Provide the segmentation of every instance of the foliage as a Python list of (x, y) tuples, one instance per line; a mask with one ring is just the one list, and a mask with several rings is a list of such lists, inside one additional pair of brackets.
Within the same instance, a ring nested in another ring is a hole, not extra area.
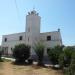
[(44, 51), (44, 47), (43, 43), (39, 42), (36, 44), (35, 45), (33, 48), (36, 53), (38, 57), (38, 65), (43, 65), (43, 61)]
[(47, 51), (49, 58), (53, 65), (58, 64), (59, 60), (58, 62), (60, 54), (63, 52), (63, 46), (56, 46), (53, 48), (51, 48)]
[(64, 58), (65, 66), (69, 67), (68, 66), (70, 65), (71, 61), (72, 54), (75, 52), (73, 51), (75, 51), (73, 47), (67, 46), (69, 47), (64, 48)]
[(72, 55), (71, 63), (69, 67), (67, 67), (67, 69), (65, 71), (65, 75), (75, 75), (75, 51)]
[(68, 47), (65, 47), (63, 52), (60, 56), (59, 62), (60, 66), (62, 66), (63, 69), (64, 67), (64, 74), (67, 75), (75, 75), (75, 48), (71, 46), (66, 46)]
[(70, 63), (70, 68), (72, 75), (75, 75), (75, 51), (72, 55), (71, 64)]
[(62, 53), (59, 57), (59, 64), (62, 68), (67, 67), (69, 67), (71, 63), (72, 55), (75, 51), (74, 48), (74, 47), (69, 46), (71, 47), (68, 46), (64, 48)]
[(28, 45), (23, 44), (19, 44), (18, 46), (17, 44), (13, 50), (13, 56), (16, 60), (16, 62), (25, 62), (25, 60), (29, 58), (30, 54), (30, 46)]
[(28, 64), (32, 64), (33, 63), (33, 59), (28, 59)]
[(59, 56), (59, 64), (61, 69), (63, 69), (64, 65), (65, 65), (64, 60), (64, 53), (61, 53)]
[(2, 57), (2, 50), (0, 46), (0, 62), (2, 62), (3, 61), (1, 57)]

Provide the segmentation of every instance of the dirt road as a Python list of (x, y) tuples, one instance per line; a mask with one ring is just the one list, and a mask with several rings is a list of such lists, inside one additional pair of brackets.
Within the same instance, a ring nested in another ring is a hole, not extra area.
[(60, 71), (56, 71), (49, 68), (50, 69), (46, 68), (36, 68), (33, 66), (17, 66), (10, 63), (12, 62), (4, 62), (0, 63), (0, 75), (63, 75)]

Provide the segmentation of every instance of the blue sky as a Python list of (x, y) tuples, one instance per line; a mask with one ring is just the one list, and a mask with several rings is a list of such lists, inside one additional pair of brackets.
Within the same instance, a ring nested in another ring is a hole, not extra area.
[[(0, 0), (0, 45), (1, 43), (2, 35), (10, 34), (14, 33), (23, 32), (25, 31), (25, 26), (26, 20), (25, 22), (25, 17), (28, 11), (29, 11), (33, 10), (34, 7), (35, 9), (39, 14), (41, 17), (41, 32), (44, 32), (57, 31), (58, 27), (59, 28), (61, 29), (61, 33), (62, 39), (64, 45), (75, 45), (75, 0), (16, 0), (16, 2), (15, 4), (15, 0)], [(17, 4), (17, 9), (16, 7)]]

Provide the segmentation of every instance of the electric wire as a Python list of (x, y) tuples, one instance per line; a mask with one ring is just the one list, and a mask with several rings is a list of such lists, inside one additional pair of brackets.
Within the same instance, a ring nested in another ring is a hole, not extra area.
[(18, 1), (14, 0), (15, 5), (17, 14), (18, 19), (20, 24), (21, 24), (20, 20), (21, 22), (20, 17), (19, 8), (18, 7), (17, 2)]

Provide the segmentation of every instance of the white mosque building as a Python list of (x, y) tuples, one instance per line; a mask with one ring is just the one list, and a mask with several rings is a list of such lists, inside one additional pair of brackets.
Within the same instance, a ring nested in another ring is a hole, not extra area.
[(34, 45), (36, 43), (41, 40), (42, 40), (45, 45), (45, 51), (44, 51), (46, 55), (47, 53), (46, 52), (49, 47), (53, 47), (57, 45), (62, 45), (62, 40), (61, 36), (60, 29), (59, 29), (56, 31), (41, 33), (40, 34), (40, 30), (41, 18), (38, 13), (34, 10), (33, 9), (30, 13), (29, 11), (27, 16), (26, 14), (26, 32), (16, 33), (7, 35), (3, 35), (2, 40), (2, 44), (1, 45), (4, 51), (4, 54), (8, 54), (11, 55), (12, 54), (12, 50), (14, 47), (14, 46), (22, 43), (27, 44), (31, 46), (31, 55), (35, 55), (35, 53), (33, 49), (32, 48)]

